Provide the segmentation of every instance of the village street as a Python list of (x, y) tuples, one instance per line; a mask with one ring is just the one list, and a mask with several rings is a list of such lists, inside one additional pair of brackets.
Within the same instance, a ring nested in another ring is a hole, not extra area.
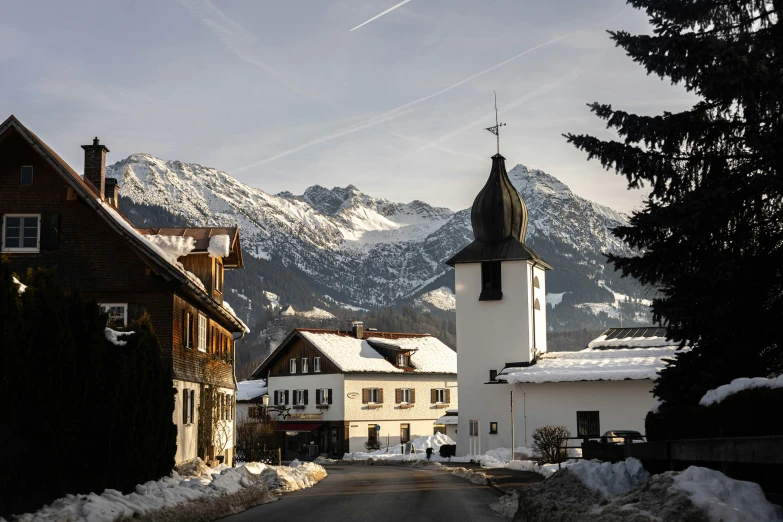
[(227, 522), (245, 522), (261, 520), (318, 520), (322, 522), (353, 520), (371, 520), (376, 522), (390, 520), (500, 520), (487, 506), (497, 500), (499, 496), (491, 487), (474, 484), (468, 480), (441, 471), (394, 466), (375, 466), (336, 464), (327, 464), (328, 477), (314, 487), (290, 493), (285, 493), (279, 501), (255, 507), (242, 513), (221, 519)]

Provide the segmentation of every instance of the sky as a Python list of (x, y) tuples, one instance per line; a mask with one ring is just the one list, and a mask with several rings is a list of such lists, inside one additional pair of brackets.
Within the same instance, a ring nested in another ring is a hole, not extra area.
[(496, 148), (495, 137), (483, 129), (495, 124), (494, 93), (502, 123), (500, 148), (509, 168), (520, 163), (552, 174), (582, 196), (626, 213), (639, 206), (645, 191), (627, 191), (627, 181), (565, 142), (564, 133), (587, 133), (606, 139), (616, 138), (585, 104), (597, 101), (643, 115), (687, 109), (696, 101), (682, 87), (648, 74), (609, 39), (606, 30), (625, 30), (635, 34), (651, 32), (645, 15), (619, 0), (333, 0), (272, 2), (267, 0), (69, 0), (1, 3), (0, 17), (0, 121), (12, 113), (50, 145), (79, 172), (84, 164), (81, 146), (97, 136), (110, 148), (109, 164), (141, 151), (168, 160), (197, 163), (223, 170), (247, 184), (273, 194), (285, 190), (299, 194), (314, 183), (329, 187), (353, 184), (366, 193), (404, 203), (417, 199), (456, 210), (468, 207), (486, 180)]

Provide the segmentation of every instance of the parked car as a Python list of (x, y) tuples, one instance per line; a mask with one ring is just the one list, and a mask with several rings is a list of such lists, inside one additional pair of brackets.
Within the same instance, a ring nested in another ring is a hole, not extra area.
[(626, 444), (646, 442), (644, 437), (639, 431), (625, 430), (611, 430), (604, 433), (601, 437), (601, 443), (608, 444)]

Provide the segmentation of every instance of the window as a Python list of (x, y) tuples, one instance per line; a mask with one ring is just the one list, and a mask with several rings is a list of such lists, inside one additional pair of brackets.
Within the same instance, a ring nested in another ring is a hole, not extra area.
[(38, 252), (40, 247), (40, 214), (6, 214), (3, 220), (2, 247), (2, 251), (9, 252)]
[(413, 394), (411, 388), (405, 389), (398, 389), (398, 397), (397, 403), (413, 403)]
[(431, 402), (436, 403), (445, 404), (450, 402), (450, 390), (446, 389), (431, 389)]
[(198, 349), (203, 352), (206, 352), (207, 342), (207, 320), (206, 316), (199, 314), (198, 319)]
[(444, 425), (436, 425), (438, 424), (434, 425), (434, 429), (433, 434), (437, 434), (440, 433), (445, 435), (446, 433), (446, 426)]
[(373, 403), (378, 404), (383, 403), (383, 390), (376, 388), (366, 388), (362, 390), (363, 394), (363, 403)]
[(479, 432), (479, 420), (476, 420), (473, 419), (469, 420), (469, 436), (473, 437), (478, 436)]
[(496, 422), (490, 422), (490, 429), (489, 433), (492, 434), (497, 434), (498, 432), (498, 423)]
[(103, 312), (108, 314), (107, 326), (111, 327), (112, 326), (118, 327), (119, 326), (127, 326), (128, 322), (127, 308), (127, 303), (98, 303)]
[(192, 338), (193, 332), (193, 320), (191, 312), (185, 312), (183, 322), (183, 345), (187, 348), (192, 348), (193, 346)]
[(191, 424), (194, 422), (195, 402), (195, 391), (193, 390), (183, 389), (183, 424)]
[(289, 364), (289, 373), (292, 374), (296, 374), (297, 372), (297, 363), (296, 359), (290, 359)]
[(306, 374), (304, 373), (308, 373), (308, 358), (302, 358), (301, 363), (301, 373)]
[(316, 392), (316, 405), (332, 404), (332, 398), (331, 389), (317, 389)]
[(533, 280), (533, 284), (534, 288), (540, 288), (540, 284), (539, 279), (537, 276), (534, 276)]
[(22, 166), (20, 174), (20, 185), (33, 185), (33, 176), (34, 170), (33, 166)]
[(497, 370), (489, 370), (489, 380), (493, 382), (497, 380)]
[(369, 424), (371, 425), (368, 425), (368, 441), (371, 443), (376, 443), (378, 439), (378, 431), (379, 433), (378, 425), (373, 424)]
[(540, 303), (538, 298), (537, 297), (534, 301), (534, 306), (532, 307), (536, 310), (541, 310)]
[(488, 261), (481, 263), (482, 283), (482, 288), (479, 301), (494, 300), (502, 300), (501, 269), (501, 261)]
[(400, 352), (397, 356), (397, 365), (401, 367), (405, 367), (409, 366), (409, 354), (407, 353)]
[(275, 390), (274, 393), (274, 405), (281, 405), (288, 404), (288, 390)]
[(599, 437), (600, 435), (599, 411), (577, 411), (577, 437)]
[(293, 395), (293, 406), (303, 406), (308, 404), (308, 390), (294, 390)]
[(319, 357), (314, 357), (314, 373), (320, 373), (321, 371), (321, 358)]
[(400, 425), (400, 439), (401, 445), (410, 441), (410, 424), (405, 423)]
[(217, 260), (216, 262), (215, 277), (215, 288), (217, 291), (222, 293), (223, 289), (224, 269), (223, 265), (221, 261)]

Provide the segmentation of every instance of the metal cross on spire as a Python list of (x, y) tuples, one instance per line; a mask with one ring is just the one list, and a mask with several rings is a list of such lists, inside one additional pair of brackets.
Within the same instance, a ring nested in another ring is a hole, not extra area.
[(495, 105), (494, 105), (496, 116), (496, 125), (485, 129), (496, 135), (497, 141), (497, 153), (500, 154), (499, 145), (499, 133), (500, 127), (507, 125), (498, 121), (498, 117), (497, 98), (496, 91), (495, 93)]

